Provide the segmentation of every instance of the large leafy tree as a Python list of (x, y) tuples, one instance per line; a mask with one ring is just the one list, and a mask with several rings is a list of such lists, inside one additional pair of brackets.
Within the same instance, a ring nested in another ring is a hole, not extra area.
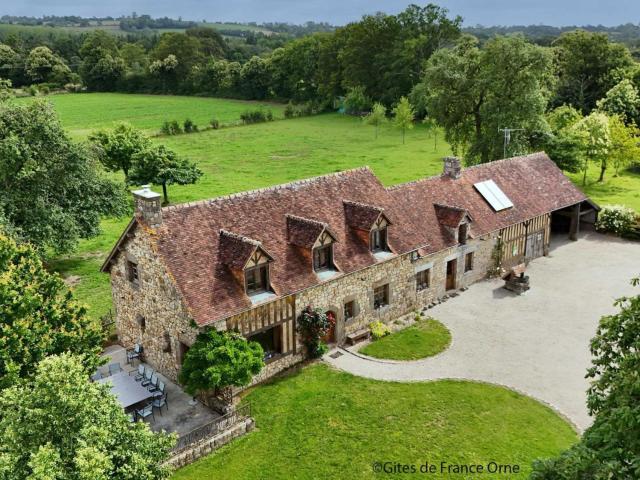
[(554, 100), (554, 105), (570, 104), (586, 115), (596, 107), (596, 102), (605, 96), (607, 92), (622, 80), (630, 71), (634, 62), (626, 46), (620, 43), (611, 42), (605, 33), (596, 33), (577, 30), (564, 34), (553, 43), (556, 51), (556, 58), (559, 80)]
[(50, 104), (42, 100), (20, 106), (12, 102), (0, 103), (0, 208), (6, 219), (14, 228), (20, 237), (31, 242), (43, 251), (50, 248), (57, 252), (69, 252), (80, 238), (92, 238), (100, 232), (100, 220), (102, 216), (118, 216), (128, 212), (128, 195), (123, 185), (106, 178), (86, 147), (70, 141)]
[(619, 116), (628, 124), (634, 123), (640, 126), (640, 93), (632, 81), (626, 78), (607, 92), (605, 97), (597, 101), (598, 110), (602, 111), (610, 115), (615, 115)]
[(71, 71), (62, 58), (55, 54), (47, 46), (38, 46), (31, 50), (28, 55), (25, 62), (25, 71), (31, 80), (35, 82), (51, 82), (61, 85), (70, 79), (71, 75)]
[(144, 422), (130, 423), (122, 408), (110, 393), (108, 385), (93, 383), (88, 380), (89, 373), (82, 365), (79, 358), (68, 354), (42, 359), (33, 379), (4, 390), (0, 396), (0, 452), (0, 478), (8, 480), (36, 479), (41, 480), (91, 479), (96, 480), (154, 480), (168, 478), (170, 471), (161, 465), (175, 441), (174, 435), (154, 434)]
[(498, 37), (490, 40), (481, 50), (475, 37), (465, 36), (451, 49), (444, 49), (437, 52), (428, 60), (424, 82), (429, 116), (444, 128), (446, 137), (456, 154), (465, 156), (468, 163), (486, 162), (503, 157), (503, 138), (499, 130), (505, 128), (522, 129), (511, 137), (510, 154), (526, 153), (532, 146), (533, 139), (548, 129), (544, 116), (552, 77), (552, 59), (548, 50), (528, 43), (522, 36)]
[(625, 124), (622, 118), (614, 115), (609, 118), (609, 125), (611, 141), (611, 147), (609, 159), (615, 170), (616, 177), (621, 170), (629, 166), (632, 162), (640, 159), (640, 138), (638, 128), (633, 124), (629, 125)]
[(615, 302), (620, 312), (602, 318), (595, 337), (591, 340), (592, 366), (588, 371), (587, 377), (591, 379), (591, 385), (588, 391), (587, 402), (590, 414), (594, 417), (593, 425), (585, 431), (579, 443), (555, 459), (535, 462), (532, 480), (576, 480), (631, 479), (640, 478), (640, 354), (640, 295), (622, 299)]
[(582, 148), (583, 165), (581, 169), (583, 173), (583, 185), (586, 185), (587, 174), (590, 163), (600, 164), (600, 175), (599, 182), (603, 181), (605, 173), (608, 167), (608, 161), (612, 146), (609, 122), (609, 117), (605, 114), (595, 111), (581, 120), (575, 125), (574, 130), (579, 136)]
[(28, 243), (19, 245), (0, 231), (0, 320), (0, 389), (15, 383), (18, 379), (31, 376), (40, 360), (50, 355), (66, 352), (72, 352), (82, 356), (84, 365), (90, 369), (98, 365), (103, 337), (101, 327), (98, 322), (87, 317), (85, 308), (78, 304), (57, 274), (48, 273), (37, 253)]
[(124, 76), (126, 68), (125, 62), (119, 53), (117, 45), (114, 36), (102, 30), (95, 30), (85, 40), (80, 50), (82, 61), (80, 68), (80, 74), (88, 88), (95, 90), (102, 91), (114, 90), (118, 81)]
[(240, 74), (240, 89), (244, 96), (249, 99), (264, 99), (269, 96), (270, 92), (271, 78), (271, 65), (269, 61), (257, 56), (253, 56), (250, 60), (243, 65)]
[(580, 171), (583, 164), (581, 160), (583, 144), (581, 137), (574, 127), (579, 122), (582, 120), (582, 115), (574, 108), (570, 106), (563, 106), (555, 109), (547, 114), (547, 119), (550, 129), (549, 134), (544, 137), (543, 146), (546, 151), (554, 162), (563, 170), (570, 172), (576, 173)]
[(97, 147), (100, 161), (107, 170), (112, 171), (122, 171), (127, 178), (132, 164), (133, 157), (151, 146), (150, 140), (140, 131), (136, 129), (131, 125), (125, 122), (120, 122), (111, 130), (102, 130), (94, 133), (89, 136), (89, 140)]
[(210, 329), (198, 335), (196, 341), (186, 354), (179, 378), (186, 391), (191, 394), (233, 386), (245, 386), (249, 384), (254, 376), (260, 372), (264, 365), (264, 352), (261, 346), (256, 342), (246, 340), (241, 334), (234, 332), (219, 332), (214, 329)]
[(167, 190), (167, 186), (173, 184), (185, 185), (196, 183), (203, 173), (199, 170), (195, 164), (184, 158), (180, 157), (173, 151), (162, 145), (157, 146), (151, 146), (137, 153), (133, 157), (133, 165), (128, 179), (129, 183), (138, 185), (152, 183), (162, 186), (165, 204), (169, 202)]

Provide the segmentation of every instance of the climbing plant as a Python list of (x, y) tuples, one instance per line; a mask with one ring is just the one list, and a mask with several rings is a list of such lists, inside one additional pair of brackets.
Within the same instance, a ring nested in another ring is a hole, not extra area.
[(322, 338), (326, 335), (335, 324), (335, 317), (332, 315), (328, 315), (318, 308), (314, 309), (310, 306), (306, 306), (297, 319), (297, 331), (301, 334), (303, 343), (307, 347), (309, 354), (312, 358), (317, 358), (323, 355), (327, 350), (327, 346), (322, 342)]

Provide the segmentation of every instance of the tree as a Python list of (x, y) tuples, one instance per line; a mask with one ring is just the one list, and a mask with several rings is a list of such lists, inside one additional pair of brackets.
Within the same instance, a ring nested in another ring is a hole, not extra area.
[(59, 56), (55, 55), (47, 46), (41, 46), (33, 48), (27, 57), (25, 64), (25, 71), (32, 81), (37, 82), (50, 82), (62, 85), (70, 78), (71, 72), (69, 68)]
[(405, 133), (407, 129), (412, 129), (414, 125), (413, 126), (414, 116), (414, 111), (412, 106), (406, 97), (401, 97), (399, 103), (395, 106), (393, 110), (394, 118), (394, 125), (402, 131), (402, 137), (403, 145), (405, 142)]
[[(153, 61), (164, 61), (171, 55), (177, 62), (173, 69), (175, 75), (175, 79), (186, 79), (195, 65), (202, 64), (205, 57), (201, 49), (201, 43), (196, 36), (173, 32), (163, 33), (156, 46), (151, 53), (150, 56)], [(176, 84), (171, 86), (175, 88)]]
[(175, 442), (175, 434), (153, 433), (144, 422), (131, 423), (107, 385), (89, 382), (89, 374), (78, 357), (67, 354), (45, 358), (39, 363), (34, 378), (3, 391), (0, 397), (1, 414), (0, 419), (0, 448), (2, 455), (0, 462), (0, 479), (51, 479), (136, 480), (140, 479), (157, 480), (169, 477), (169, 469), (161, 466)]
[(428, 93), (427, 105), (430, 116), (444, 128), (447, 141), (451, 144), (454, 154), (464, 156), (469, 164), (484, 163), (503, 156), (503, 138), (498, 129), (517, 128), (525, 130), (511, 137), (511, 154), (527, 153), (531, 149), (534, 137), (549, 130), (544, 117), (552, 75), (552, 63), (550, 54), (546, 49), (530, 44), (522, 36), (496, 37), (489, 41), (480, 49), (475, 38), (465, 35), (452, 49), (444, 49), (435, 53), (427, 63), (424, 82)]
[(605, 96), (607, 92), (622, 80), (630, 70), (634, 62), (626, 46), (620, 43), (611, 42), (605, 33), (597, 33), (575, 30), (562, 35), (552, 44), (555, 48), (559, 79), (553, 104), (557, 106), (569, 103), (585, 115), (589, 114), (596, 106), (597, 101)]
[(355, 115), (359, 115), (368, 110), (371, 106), (371, 99), (365, 95), (364, 87), (360, 86), (355, 86), (349, 90), (344, 100), (344, 104), (346, 113)]
[(582, 138), (574, 127), (583, 117), (576, 109), (570, 106), (563, 106), (555, 109), (548, 113), (546, 118), (550, 128), (550, 133), (544, 138), (543, 145), (545, 150), (551, 158), (562, 170), (575, 173), (580, 172), (583, 165), (581, 159), (583, 152)]
[(18, 105), (11, 102), (0, 103), (0, 209), (21, 239), (32, 242), (42, 253), (51, 248), (56, 253), (70, 252), (79, 239), (94, 237), (100, 233), (100, 221), (102, 216), (121, 216), (129, 211), (129, 195), (123, 184), (104, 178), (97, 162), (91, 157), (87, 148), (71, 142), (60, 124), (56, 114), (49, 103), (40, 100), (27, 104)]
[(89, 136), (89, 140), (96, 146), (99, 152), (99, 160), (107, 170), (116, 172), (122, 170), (127, 178), (134, 156), (139, 153), (147, 149), (151, 146), (150, 140), (140, 131), (136, 129), (131, 125), (125, 122), (119, 122), (112, 130), (108, 131), (103, 130), (94, 133)]
[(580, 137), (583, 150), (583, 185), (586, 185), (586, 178), (589, 165), (589, 162), (600, 163), (600, 176), (598, 181), (602, 183), (607, 167), (607, 161), (609, 157), (611, 146), (611, 140), (609, 126), (609, 119), (605, 114), (597, 112), (593, 112), (575, 125), (575, 131)]
[(200, 50), (205, 56), (217, 58), (224, 58), (227, 52), (228, 47), (223, 37), (216, 29), (208, 27), (193, 27), (187, 29), (185, 33), (189, 36), (197, 38), (200, 43)]
[(7, 79), (0, 78), (0, 102), (5, 101), (13, 97), (12, 83), (11, 80)]
[(611, 141), (611, 148), (609, 158), (615, 169), (615, 176), (618, 176), (620, 169), (624, 169), (634, 161), (640, 159), (640, 139), (637, 128), (634, 124), (630, 125), (626, 125), (620, 116), (611, 116), (609, 119), (609, 126)]
[(640, 126), (640, 93), (633, 83), (629, 79), (625, 79), (619, 83), (607, 92), (606, 96), (597, 102), (597, 109), (608, 115), (619, 115), (623, 120), (627, 124), (633, 123)]
[(82, 355), (82, 362), (88, 369), (95, 368), (99, 363), (99, 355), (101, 351), (103, 336), (100, 324), (86, 316), (86, 309), (76, 302), (57, 274), (48, 273), (35, 249), (28, 244), (18, 244), (0, 231), (0, 317), (0, 389), (16, 383), (18, 379), (29, 377), (33, 374), (39, 361), (47, 356), (65, 352)]
[(114, 36), (102, 30), (96, 30), (87, 36), (79, 52), (82, 59), (80, 67), (80, 74), (87, 87), (93, 90), (101, 91), (114, 90), (117, 82), (124, 76), (126, 69), (125, 61), (120, 56)]
[(171, 85), (173, 85), (178, 77), (177, 70), (178, 72), (179, 62), (175, 55), (169, 54), (166, 58), (153, 61), (149, 66), (149, 72), (153, 75), (158, 76), (162, 82), (162, 91), (167, 92), (167, 82)]
[(167, 185), (175, 184), (184, 185), (196, 183), (203, 174), (196, 165), (183, 158), (178, 157), (176, 153), (162, 145), (157, 146), (151, 146), (137, 153), (133, 157), (132, 167), (128, 181), (131, 184), (135, 184), (139, 185), (153, 183), (162, 186), (165, 204), (169, 203), (167, 191)]
[(378, 130), (379, 126), (383, 124), (387, 121), (386, 115), (387, 111), (385, 106), (380, 103), (374, 103), (372, 110), (364, 119), (365, 123), (369, 125), (373, 125), (375, 128), (375, 138), (378, 139)]
[(233, 386), (239, 387), (248, 385), (254, 376), (260, 372), (264, 365), (264, 352), (259, 343), (247, 340), (240, 334), (236, 332), (219, 332), (214, 329), (210, 329), (199, 334), (195, 342), (186, 354), (179, 376), (179, 380), (187, 392), (191, 394)]
[(12, 80), (16, 79), (18, 76), (16, 70), (18, 69), (18, 65), (20, 61), (19, 55), (8, 45), (0, 43), (0, 78)]
[(433, 118), (429, 117), (425, 117), (423, 120), (423, 124), (427, 127), (427, 131), (432, 133), (434, 138), (434, 152), (437, 151), (438, 130), (438, 126), (436, 121)]
[[(619, 309), (618, 313), (602, 317), (596, 335), (591, 341), (592, 366), (586, 375), (592, 381), (586, 396), (590, 415), (594, 417), (593, 425), (587, 429), (577, 444), (556, 458), (535, 462), (531, 480), (571, 480), (626, 479), (638, 478), (640, 459), (640, 384), (637, 377), (640, 369), (640, 295), (617, 300), (615, 304)], [(638, 284), (637, 278), (633, 283)]]
[(243, 95), (248, 99), (254, 99), (261, 100), (267, 98), (270, 92), (271, 74), (270, 63), (266, 60), (258, 56), (254, 56), (242, 66), (240, 74), (240, 88)]

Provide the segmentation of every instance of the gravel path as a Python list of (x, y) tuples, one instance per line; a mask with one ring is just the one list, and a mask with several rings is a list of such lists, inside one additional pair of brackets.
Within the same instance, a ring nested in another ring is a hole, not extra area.
[(434, 357), (412, 362), (380, 361), (343, 349), (337, 359), (331, 357), (335, 350), (325, 356), (324, 360), (335, 367), (359, 376), (388, 381), (421, 381), (443, 379), (468, 379), (503, 385), (529, 395), (550, 405), (566, 417), (582, 432), (591, 422), (585, 404), (588, 383), (584, 376), (590, 364), (589, 341), (594, 334), (600, 317), (616, 311), (612, 304), (615, 298), (637, 292), (629, 283), (631, 278), (640, 274), (640, 243), (625, 242), (611, 237), (589, 232), (583, 234), (578, 242), (557, 240), (552, 243), (550, 256), (533, 261), (528, 268), (532, 289), (523, 296), (516, 296), (502, 288), (503, 281), (490, 280), (477, 283), (460, 295), (431, 309), (427, 313), (443, 322), (451, 331), (453, 340), (448, 350)]

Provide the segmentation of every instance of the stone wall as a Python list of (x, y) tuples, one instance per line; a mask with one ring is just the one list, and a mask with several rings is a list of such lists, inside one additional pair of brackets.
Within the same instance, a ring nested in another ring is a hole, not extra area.
[[(138, 225), (124, 244), (122, 254), (115, 256), (115, 262), (111, 268), (111, 280), (113, 303), (116, 315), (116, 326), (120, 342), (126, 348), (131, 348), (136, 342), (144, 347), (144, 361), (175, 382), (179, 369), (181, 351), (184, 345), (192, 345), (198, 332), (191, 327), (191, 320), (174, 283), (152, 249), (152, 241), (153, 231)], [(137, 263), (139, 281), (137, 285), (128, 280), (128, 260)]]

